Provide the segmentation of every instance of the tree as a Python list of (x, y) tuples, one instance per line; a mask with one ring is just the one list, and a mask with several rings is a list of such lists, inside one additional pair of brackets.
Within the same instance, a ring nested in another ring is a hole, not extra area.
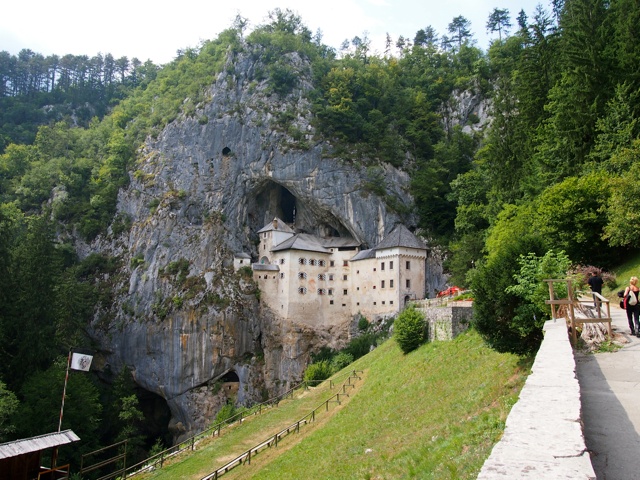
[(469, 20), (462, 16), (456, 16), (448, 26), (448, 31), (452, 36), (449, 40), (453, 43), (457, 44), (459, 50), (462, 46), (462, 45), (471, 41), (472, 35), (470, 30), (471, 24)]
[(427, 338), (427, 324), (424, 315), (412, 305), (403, 310), (398, 316), (394, 323), (394, 337), (404, 354), (406, 354), (414, 350), (424, 343)]
[(16, 395), (12, 391), (8, 390), (4, 382), (0, 381), (0, 443), (8, 441), (11, 435), (15, 430), (15, 425), (12, 424), (10, 420), (20, 405)]
[(507, 9), (501, 9), (495, 8), (489, 16), (486, 26), (487, 30), (492, 33), (497, 31), (499, 35), (499, 41), (502, 42), (502, 33), (507, 34), (510, 27), (512, 26), (510, 21), (509, 10)]

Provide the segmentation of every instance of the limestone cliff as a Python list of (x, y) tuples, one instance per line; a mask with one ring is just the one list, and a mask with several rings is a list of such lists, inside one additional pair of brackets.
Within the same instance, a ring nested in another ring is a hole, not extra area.
[[(413, 218), (402, 218), (387, 205), (391, 203), (372, 194), (364, 186), (367, 169), (333, 157), (331, 145), (315, 137), (307, 94), (311, 88), (309, 63), (293, 53), (287, 59), (297, 73), (297, 87), (284, 97), (270, 92), (268, 82), (255, 73), (261, 69), (259, 52), (244, 52), (229, 57), (227, 68), (212, 81), (207, 101), (192, 116), (179, 118), (143, 145), (129, 186), (119, 194), (118, 218), (132, 224), (129, 231), (98, 238), (87, 250), (121, 258), (123, 267), (115, 279), (115, 304), (111, 310), (97, 313), (91, 332), (101, 345), (101, 369), (118, 370), (127, 364), (140, 386), (165, 398), (171, 410), (173, 432), (176, 439), (200, 430), (209, 424), (221, 400), (215, 381), (232, 370), (239, 380), (238, 402), (255, 401), (278, 392), (300, 378), (312, 350), (324, 345), (338, 346), (348, 340), (349, 326), (324, 332), (309, 326), (283, 322), (261, 306), (253, 281), (232, 270), (233, 253), (245, 252), (258, 259), (256, 232), (276, 215), (293, 224), (297, 230), (322, 235), (351, 236), (366, 245), (373, 246), (399, 221), (412, 226)], [(394, 198), (394, 204), (410, 205), (407, 174), (389, 166), (382, 166), (387, 195)]]

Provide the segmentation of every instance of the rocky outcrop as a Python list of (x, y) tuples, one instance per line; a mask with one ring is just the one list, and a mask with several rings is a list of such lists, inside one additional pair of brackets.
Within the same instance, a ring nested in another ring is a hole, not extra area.
[[(235, 371), (240, 383), (237, 400), (244, 404), (281, 391), (301, 377), (311, 350), (347, 341), (348, 328), (324, 332), (311, 326), (285, 322), (261, 306), (253, 281), (232, 270), (233, 253), (243, 251), (258, 259), (256, 231), (277, 215), (299, 230), (320, 235), (350, 236), (371, 247), (399, 221), (412, 225), (413, 218), (401, 218), (385, 201), (365, 189), (365, 168), (333, 157), (331, 144), (316, 139), (306, 94), (310, 88), (309, 64), (294, 53), (287, 59), (298, 73), (297, 87), (284, 98), (270, 92), (268, 81), (255, 78), (260, 56), (249, 52), (236, 55), (210, 88), (209, 99), (193, 116), (180, 117), (142, 147), (130, 185), (119, 194), (118, 219), (132, 225), (128, 232), (101, 237), (84, 250), (121, 258), (123, 268), (111, 280), (116, 293), (112, 309), (97, 313), (91, 332), (100, 345), (102, 367), (131, 368), (139, 386), (165, 398), (171, 410), (173, 432), (176, 440), (205, 428), (220, 401), (214, 385), (226, 372)], [(407, 174), (388, 166), (383, 166), (387, 195), (394, 197), (394, 204), (410, 204)]]

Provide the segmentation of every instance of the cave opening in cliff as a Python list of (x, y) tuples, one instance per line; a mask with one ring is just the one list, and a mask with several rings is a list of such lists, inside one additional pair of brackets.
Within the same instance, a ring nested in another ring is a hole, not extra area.
[(263, 179), (254, 187), (254, 193), (247, 200), (248, 219), (252, 230), (257, 231), (261, 229), (276, 217), (288, 224), (298, 233), (308, 233), (324, 237), (351, 237), (350, 230), (324, 206), (319, 203), (309, 195), (309, 201), (305, 201), (283, 185), (269, 179)]
[(173, 436), (169, 430), (169, 426), (171, 418), (171, 412), (165, 399), (158, 395), (142, 388), (138, 387), (136, 390), (136, 395), (138, 399), (140, 409), (144, 416), (144, 422), (141, 423), (140, 428), (146, 439), (145, 444), (146, 448), (151, 448), (155, 443), (160, 438), (165, 446), (172, 446)]

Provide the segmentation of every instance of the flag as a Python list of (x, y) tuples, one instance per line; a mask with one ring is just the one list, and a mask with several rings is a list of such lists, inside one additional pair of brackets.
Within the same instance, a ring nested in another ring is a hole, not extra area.
[(71, 363), (71, 368), (75, 370), (89, 371), (93, 356), (79, 353), (73, 353)]

